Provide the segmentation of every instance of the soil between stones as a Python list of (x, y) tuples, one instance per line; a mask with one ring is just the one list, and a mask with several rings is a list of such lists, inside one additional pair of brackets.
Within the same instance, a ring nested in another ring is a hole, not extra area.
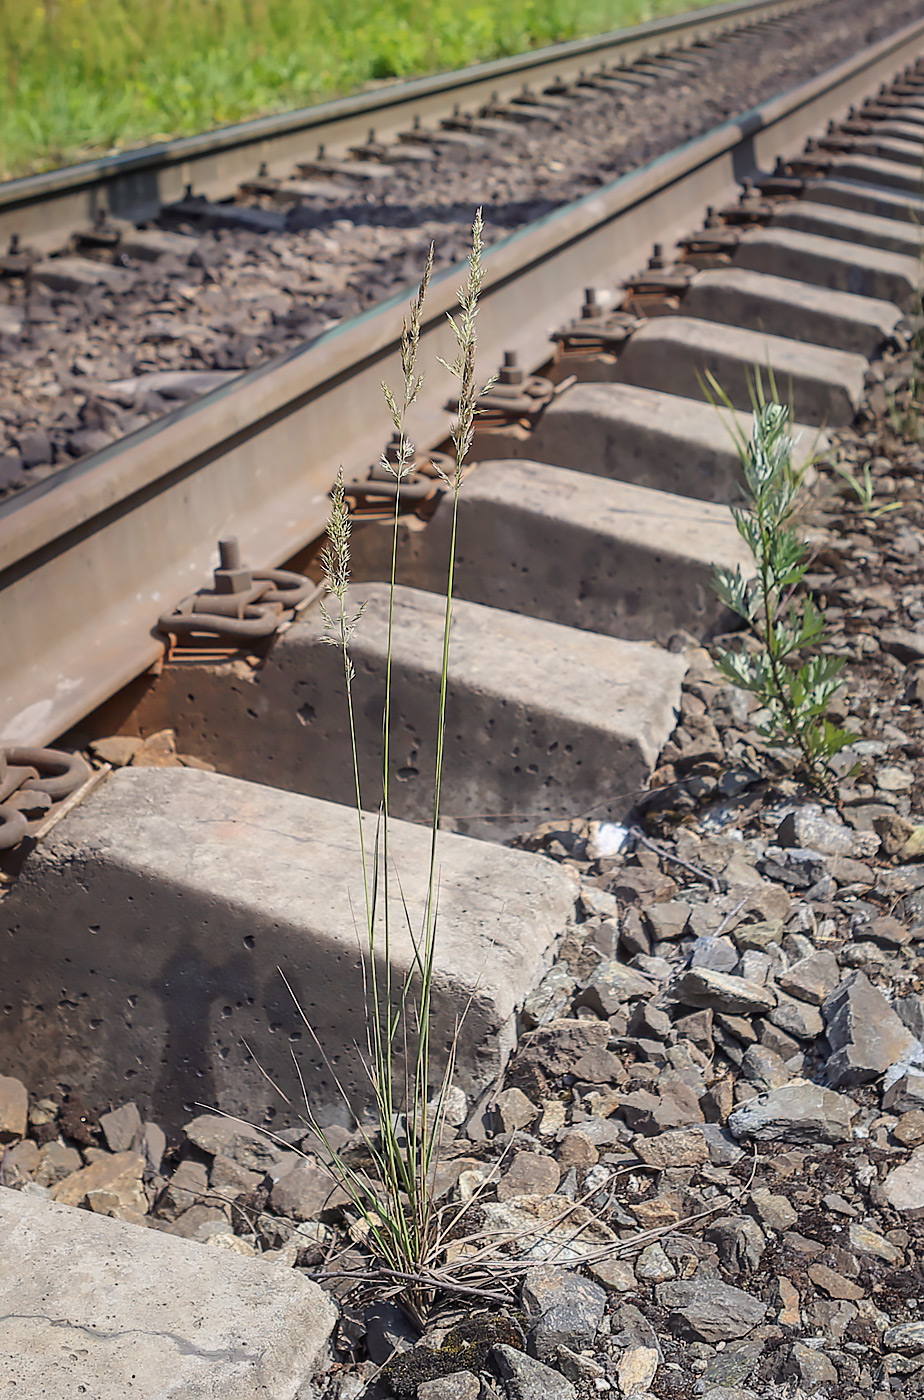
[[(908, 0), (886, 0), (872, 11), (860, 0), (825, 0), (769, 29), (729, 36), (697, 59), (699, 66), (673, 71), (630, 98), (612, 95), (564, 111), (553, 129), (547, 122), (524, 124), (520, 138), (509, 147), (493, 142), (468, 162), (446, 157), (427, 167), (401, 167), (380, 196), (344, 181), (343, 191), (281, 216), (284, 232), (256, 234), (238, 229), (211, 231), (164, 216), (164, 225), (194, 235), (197, 241), (187, 259), (171, 255), (152, 263), (126, 261), (132, 284), (126, 291), (54, 292), (13, 278), (0, 283), (0, 497), (25, 487), (159, 417), (185, 398), (205, 391), (190, 380), (179, 386), (111, 388), (154, 372), (238, 374), (388, 297), (418, 278), (431, 239), (442, 267), (465, 256), (473, 211), (483, 205), (489, 242), (633, 169), (779, 92), (804, 81), (916, 18), (920, 10)], [(23, 314), (21, 331), (9, 322)]]

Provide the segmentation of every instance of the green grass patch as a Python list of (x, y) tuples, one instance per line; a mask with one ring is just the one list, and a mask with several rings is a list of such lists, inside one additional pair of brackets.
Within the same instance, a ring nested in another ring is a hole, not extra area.
[(0, 177), (7, 178), (154, 141), (195, 132), (353, 92), (370, 83), (445, 70), (696, 8), (697, 0), (435, 0), (181, 0), (3, 0), (0, 4)]

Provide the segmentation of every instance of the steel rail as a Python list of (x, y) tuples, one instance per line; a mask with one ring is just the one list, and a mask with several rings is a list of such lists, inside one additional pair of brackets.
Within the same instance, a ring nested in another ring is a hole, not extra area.
[[(397, 383), (404, 293), (267, 364), (0, 505), (0, 734), (7, 743), (45, 745), (161, 657), (162, 647), (152, 629), (160, 613), (209, 575), (218, 538), (237, 534), (245, 559), (264, 567), (283, 563), (322, 531), (328, 512), (327, 493), (339, 464), (356, 477), (378, 458), (388, 426), (379, 385), (383, 378)], [(691, 230), (703, 205), (733, 198), (738, 183), (823, 131), (830, 117), (862, 99), (924, 52), (924, 18), (850, 60), (504, 239), (487, 251), (479, 347), (484, 370), (492, 369), (505, 349), (517, 349), (526, 368), (537, 368), (551, 354), (550, 331), (575, 316), (583, 285), (609, 286), (639, 269), (655, 236), (665, 244)], [(444, 313), (452, 310), (462, 269), (450, 268), (435, 279), (422, 332), (422, 362), (430, 368), (411, 427), (418, 444), (435, 445), (446, 437), (448, 382), (435, 363), (453, 352)]]
[(492, 100), (503, 100), (519, 95), (525, 83), (576, 79), (589, 65), (621, 64), (711, 39), (749, 23), (789, 13), (819, 0), (733, 0), (727, 3), (450, 72), (395, 84), (346, 98), (85, 162), (71, 167), (0, 183), (0, 244), (5, 245), (13, 233), (45, 252), (60, 247), (74, 229), (92, 224), (100, 210), (137, 222), (153, 217), (162, 206), (180, 199), (187, 185), (215, 200), (230, 195), (264, 163), (270, 175), (290, 175), (294, 162), (322, 142), (332, 156), (364, 141), (371, 127), (380, 139), (389, 139), (419, 120), (424, 126), (449, 115), (455, 102), (474, 109)]

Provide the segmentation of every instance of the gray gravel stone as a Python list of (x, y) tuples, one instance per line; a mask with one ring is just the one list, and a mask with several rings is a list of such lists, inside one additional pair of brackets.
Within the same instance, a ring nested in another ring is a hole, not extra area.
[(208, 1171), (204, 1164), (188, 1158), (180, 1163), (160, 1195), (157, 1202), (158, 1215), (169, 1221), (175, 1220), (199, 1201), (206, 1194), (208, 1187)]
[(660, 1168), (696, 1166), (704, 1165), (709, 1159), (709, 1147), (698, 1124), (689, 1128), (668, 1130), (651, 1137), (639, 1135), (632, 1144), (639, 1157), (649, 1165)]
[(47, 1142), (40, 1150), (38, 1164), (34, 1174), (34, 1180), (42, 1186), (51, 1187), (81, 1168), (83, 1159), (75, 1148), (69, 1147), (58, 1141)]
[(28, 1115), (28, 1095), (25, 1086), (17, 1079), (0, 1075), (0, 1143), (7, 1143), (23, 1136), (26, 1131)]
[(704, 1278), (685, 1281), (673, 1281), (660, 1285), (657, 1290), (658, 1304), (669, 1312), (668, 1328), (683, 1340), (714, 1343), (744, 1336), (763, 1321), (767, 1311), (767, 1305), (742, 1290), (711, 1279)]
[(776, 1003), (776, 996), (773, 990), (732, 975), (707, 969), (693, 969), (683, 974), (671, 986), (668, 993), (672, 999), (688, 1006), (708, 1007), (718, 1012), (734, 1015), (745, 1015), (768, 1012)]
[(670, 1018), (662, 1008), (644, 1002), (640, 1002), (635, 1005), (628, 1023), (627, 1034), (634, 1038), (663, 1041), (671, 1035), (672, 1025)]
[(383, 1365), (394, 1355), (415, 1345), (419, 1338), (419, 1331), (402, 1308), (393, 1303), (382, 1301), (371, 1304), (364, 1310), (363, 1319), (366, 1329), (366, 1346), (371, 1360), (377, 1365)]
[(417, 1400), (478, 1400), (481, 1389), (481, 1382), (472, 1372), (464, 1370), (420, 1383), (417, 1388)]
[(714, 1166), (731, 1166), (740, 1160), (744, 1153), (729, 1133), (717, 1123), (707, 1123), (697, 1128), (703, 1135), (708, 1147), (710, 1164)]
[(509, 1165), (497, 1185), (497, 1200), (502, 1201), (525, 1195), (548, 1196), (557, 1190), (561, 1175), (559, 1167), (552, 1157), (535, 1152), (523, 1151), (514, 1154)]
[(789, 969), (780, 973), (777, 978), (778, 987), (792, 996), (816, 1006), (821, 1006), (827, 997), (840, 983), (841, 973), (836, 957), (831, 952), (819, 951), (801, 959), (791, 965)]
[(209, 1176), (209, 1186), (210, 1194), (232, 1199), (239, 1195), (251, 1192), (265, 1180), (265, 1173), (255, 1172), (241, 1166), (233, 1159), (222, 1154), (217, 1154), (213, 1161)]
[(111, 1152), (122, 1152), (130, 1150), (135, 1139), (142, 1131), (142, 1119), (136, 1104), (128, 1103), (116, 1110), (100, 1115), (99, 1124)]
[(881, 1202), (911, 1219), (924, 1219), (924, 1147), (917, 1147), (911, 1154), (908, 1160), (890, 1171), (876, 1193)]
[(655, 1283), (661, 1283), (676, 1277), (676, 1270), (659, 1243), (654, 1242), (641, 1251), (635, 1263), (635, 1272), (636, 1278), (644, 1282)]
[(753, 1271), (758, 1268), (766, 1246), (766, 1238), (755, 1220), (746, 1216), (724, 1216), (714, 1221), (704, 1232), (704, 1237), (716, 1245), (721, 1263), (730, 1271), (736, 1273), (743, 1270)]
[(653, 997), (658, 991), (657, 985), (650, 979), (631, 967), (615, 961), (606, 961), (599, 966), (576, 1000), (578, 1004), (588, 1006), (600, 1016), (611, 1016), (625, 1003), (641, 998)]
[(750, 1194), (748, 1208), (766, 1228), (779, 1232), (792, 1229), (798, 1221), (798, 1214), (786, 1196), (774, 1193), (768, 1188), (755, 1188)]
[(519, 1089), (515, 1087), (502, 1091), (497, 1097), (494, 1108), (500, 1123), (501, 1132), (509, 1132), (528, 1127), (537, 1118), (538, 1110), (535, 1104)]
[[(313, 1162), (303, 1160), (287, 1172), (274, 1184), (270, 1197), (270, 1205), (272, 1210), (290, 1219), (303, 1222), (320, 1218), (338, 1191), (338, 1186), (327, 1171)], [(339, 1191), (339, 1199), (345, 1199), (345, 1193)]]
[(245, 1168), (252, 1170), (264, 1170), (283, 1150), (263, 1133), (234, 1119), (205, 1113), (183, 1126), (186, 1138), (201, 1150), (213, 1155), (222, 1154), (232, 1158)]
[(508, 1346), (501, 1345), (493, 1347), (491, 1355), (492, 1360), (503, 1382), (509, 1400), (577, 1400), (578, 1393), (573, 1384), (557, 1371), (545, 1365), (540, 1361)]
[(528, 1033), (521, 1039), (517, 1060), (538, 1064), (546, 1074), (552, 1077), (571, 1072), (575, 1063), (585, 1055), (596, 1050), (605, 1050), (610, 1036), (610, 1027), (605, 1021), (571, 1018), (560, 1018), (549, 1022)]
[(897, 1000), (894, 1005), (896, 1013), (914, 1038), (924, 1042), (924, 998), (917, 994), (910, 994)]
[(781, 992), (778, 996), (778, 1004), (769, 1012), (769, 1021), (780, 1029), (799, 1040), (814, 1040), (824, 1032), (824, 1025), (820, 1011), (814, 1006), (805, 1001), (788, 996)]
[(524, 1309), (529, 1319), (529, 1346), (531, 1354), (541, 1360), (549, 1358), (560, 1344), (577, 1351), (592, 1344), (602, 1318), (607, 1295), (603, 1287), (569, 1270), (553, 1265), (538, 1265), (526, 1275), (521, 1296)]
[(852, 1221), (849, 1226), (848, 1236), (849, 1246), (852, 1253), (871, 1258), (878, 1259), (892, 1266), (900, 1263), (902, 1259), (901, 1250), (890, 1241), (861, 1223)]
[(749, 1380), (758, 1365), (764, 1350), (764, 1341), (755, 1338), (735, 1340), (707, 1360), (702, 1379), (704, 1385), (735, 1386)]
[(138, 1149), (145, 1157), (151, 1171), (155, 1174), (160, 1175), (164, 1156), (167, 1149), (167, 1136), (157, 1123), (146, 1122), (143, 1126)]
[(887, 1329), (882, 1338), (884, 1347), (889, 1350), (898, 1352), (905, 1355), (918, 1355), (924, 1352), (924, 1321), (901, 1323)]
[(823, 1004), (822, 1012), (832, 1053), (826, 1063), (826, 1078), (835, 1087), (865, 1083), (878, 1078), (893, 1064), (900, 1061), (915, 1048), (915, 1040), (883, 996), (862, 971), (855, 971), (845, 978)]
[(794, 1143), (839, 1143), (851, 1140), (851, 1122), (859, 1109), (849, 1098), (806, 1081), (797, 1081), (751, 1100), (734, 1110), (728, 1120), (728, 1128), (736, 1138), (754, 1138), (760, 1141), (784, 1141)]
[(758, 868), (763, 875), (772, 880), (780, 882), (797, 890), (808, 890), (826, 874), (827, 859), (816, 851), (799, 848), (768, 847), (763, 857), (758, 863)]
[(832, 1361), (819, 1349), (808, 1345), (804, 1342), (797, 1340), (790, 1343), (775, 1354), (773, 1373), (777, 1381), (795, 1380), (807, 1395), (816, 1395), (821, 1389), (838, 1383), (838, 1372)]
[(858, 832), (831, 817), (824, 816), (818, 805), (810, 804), (786, 815), (780, 824), (777, 838), (780, 846), (800, 848), (824, 855), (866, 858), (876, 853), (880, 846), (879, 838), (868, 832)]
[(707, 969), (719, 972), (732, 973), (738, 964), (739, 958), (738, 951), (730, 938), (726, 937), (703, 936), (696, 939), (690, 957), (690, 967), (698, 969)]
[(901, 1114), (924, 1109), (924, 1072), (908, 1070), (892, 1083), (883, 1095), (882, 1106), (887, 1111)]
[(741, 1069), (745, 1078), (762, 1090), (768, 1091), (779, 1088), (789, 1083), (793, 1076), (781, 1057), (763, 1045), (755, 1044), (748, 1047), (742, 1058)]

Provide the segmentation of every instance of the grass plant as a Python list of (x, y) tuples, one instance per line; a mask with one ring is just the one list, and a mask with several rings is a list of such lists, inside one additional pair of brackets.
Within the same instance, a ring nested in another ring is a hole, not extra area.
[(834, 462), (834, 469), (852, 491), (861, 510), (873, 520), (902, 508), (902, 502), (875, 503), (875, 485), (872, 478), (871, 468), (868, 462), (864, 464), (862, 471), (859, 476), (845, 465)]
[[(809, 781), (823, 789), (829, 785), (828, 762), (857, 736), (833, 725), (826, 713), (839, 687), (844, 659), (819, 652), (828, 631), (824, 616), (809, 597), (799, 597), (796, 592), (809, 567), (809, 552), (793, 523), (804, 474), (793, 467), (792, 409), (779, 402), (773, 382), (766, 395), (759, 374), (754, 385), (753, 428), (749, 436), (733, 416), (733, 431), (743, 469), (748, 505), (733, 510), (736, 526), (754, 558), (755, 572), (748, 578), (741, 569), (715, 568), (715, 586), (721, 600), (746, 623), (750, 637), (741, 645), (718, 649), (715, 661), (720, 671), (734, 684), (758, 697), (765, 715), (758, 729), (766, 741), (794, 750)], [(731, 409), (717, 382), (711, 381), (712, 391)]]
[(0, 178), (42, 170), (98, 154), (212, 128), (359, 90), (368, 84), (453, 68), (702, 6), (707, 0), (513, 0), (499, 6), (484, 0), (352, 0), (348, 12), (334, 0), (116, 0), (4, 0), (0, 7)]
[[(364, 812), (356, 733), (355, 674), (350, 644), (363, 613), (350, 602), (350, 522), (341, 474), (334, 488), (327, 546), (321, 560), (327, 591), (325, 604), (326, 640), (342, 654), (346, 712), (351, 742), (363, 894), (360, 935), (365, 996), (366, 1064), (374, 1107), (373, 1127), (363, 1133), (373, 1173), (358, 1172), (330, 1143), (308, 1107), (309, 1121), (326, 1145), (332, 1173), (351, 1199), (357, 1232), (389, 1278), (407, 1281), (406, 1300), (419, 1315), (434, 1285), (426, 1283), (439, 1259), (446, 1225), (434, 1199), (433, 1185), (460, 1027), (452, 1038), (446, 1063), (437, 1076), (431, 1048), (431, 1027), (439, 905), (438, 842), (450, 653), (457, 511), (465, 461), (471, 445), (479, 389), (475, 382), (476, 324), (482, 276), (482, 220), (480, 210), (473, 225), (467, 277), (459, 292), (459, 312), (449, 318), (458, 348), (455, 360), (445, 366), (457, 381), (457, 415), (452, 428), (456, 464), (443, 478), (451, 493), (452, 523), (447, 569), (433, 796), (426, 892), (419, 926), (405, 904), (390, 850), (390, 806), (394, 606), (401, 502), (396, 493), (393, 521), (381, 755), (382, 795), (372, 834)], [(407, 416), (422, 387), (418, 356), (423, 310), (433, 262), (432, 248), (424, 275), (404, 325), (401, 350), (402, 383), (398, 391), (382, 386), (398, 439), (394, 460), (382, 460), (398, 484), (412, 472), (415, 449), (407, 434)], [(394, 973), (395, 909), (412, 941), (413, 955), (406, 977)]]

